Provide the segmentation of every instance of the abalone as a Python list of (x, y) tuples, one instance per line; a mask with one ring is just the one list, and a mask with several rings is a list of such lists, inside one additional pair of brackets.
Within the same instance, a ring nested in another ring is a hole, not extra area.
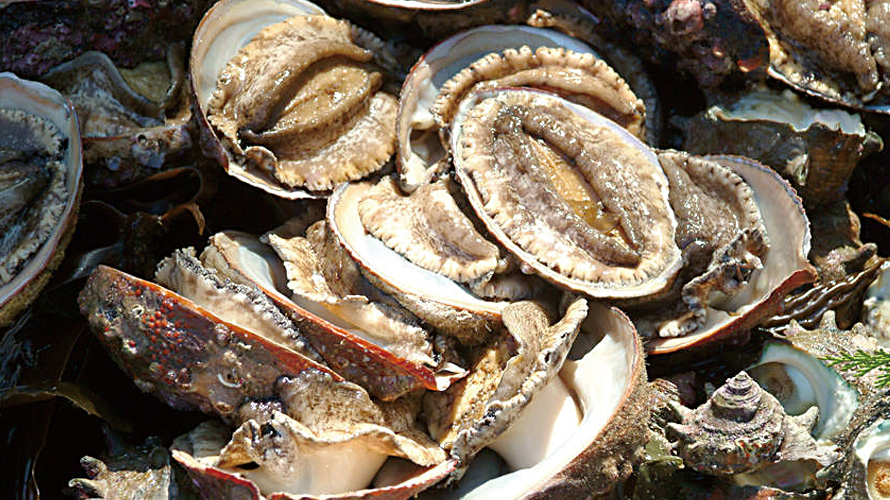
[(57, 92), (43, 84), (20, 79), (11, 73), (0, 73), (0, 234), (0, 325), (6, 325), (34, 299), (61, 262), (65, 248), (73, 234), (82, 182), (82, 157), (77, 115), (71, 103)]
[(596, 297), (629, 298), (655, 294), (671, 284), (681, 265), (681, 253), (674, 240), (677, 223), (668, 201), (668, 181), (654, 154), (629, 132), (587, 108), (539, 91), (505, 89), (479, 92), (464, 100), (454, 121), (450, 140), (456, 172), (473, 208), (490, 233), (513, 254), (542, 277), (560, 285)]

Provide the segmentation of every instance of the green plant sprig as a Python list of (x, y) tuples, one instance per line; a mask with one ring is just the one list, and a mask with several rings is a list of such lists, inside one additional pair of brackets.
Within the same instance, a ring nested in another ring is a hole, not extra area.
[(855, 374), (860, 377), (864, 376), (873, 370), (877, 370), (880, 372), (877, 378), (876, 383), (877, 387), (881, 388), (890, 386), (890, 351), (879, 348), (872, 353), (866, 352), (860, 349), (852, 354), (846, 353), (836, 357), (830, 357), (822, 358), (832, 367), (837, 367), (843, 370), (853, 370)]

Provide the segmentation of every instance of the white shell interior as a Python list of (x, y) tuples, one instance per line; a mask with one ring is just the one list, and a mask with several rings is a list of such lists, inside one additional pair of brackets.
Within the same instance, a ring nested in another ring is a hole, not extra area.
[(859, 404), (857, 391), (846, 383), (835, 371), (829, 368), (816, 358), (787, 344), (771, 343), (764, 348), (761, 357), (755, 365), (748, 369), (749, 374), (767, 390), (772, 370), (782, 370), (794, 386), (793, 390), (783, 389), (781, 394), (774, 394), (788, 413), (794, 415), (801, 414), (813, 406), (817, 406), (819, 410), (818, 423), (814, 430), (815, 437), (819, 439), (830, 439), (847, 428)]
[(401, 291), (454, 308), (499, 316), (506, 302), (491, 302), (479, 299), (459, 284), (442, 275), (417, 266), (366, 231), (358, 214), (358, 204), (364, 194), (373, 184), (365, 182), (343, 184), (333, 194), (328, 205), (328, 219), (331, 229), (352, 258), (366, 271)]
[[(216, 82), (229, 60), (263, 28), (298, 15), (326, 14), (321, 8), (305, 0), (222, 0), (214, 5), (204, 16), (194, 35), (190, 57), (190, 76), (193, 89), (200, 111), (199, 119), (202, 126), (209, 130), (210, 126), (206, 121), (207, 104), (216, 86)], [(226, 168), (229, 174), (250, 185), (264, 190), (276, 196), (288, 199), (315, 198), (319, 196), (302, 190), (288, 189), (266, 174), (249, 171), (236, 162), (228, 161)]]
[(647, 343), (647, 351), (652, 354), (666, 353), (693, 346), (722, 331), (730, 331), (744, 322), (769, 300), (780, 300), (781, 296), (771, 297), (777, 293), (782, 295), (792, 288), (813, 280), (815, 272), (805, 256), (809, 253), (811, 239), (809, 223), (799, 198), (791, 186), (775, 172), (748, 158), (725, 156), (705, 157), (716, 161), (741, 176), (751, 187), (761, 213), (771, 246), (763, 260), (763, 268), (753, 272), (747, 285), (730, 299), (719, 305), (719, 309), (713, 304), (708, 309), (705, 323), (694, 332), (684, 337), (655, 339)]
[[(520, 498), (539, 487), (565, 468), (605, 431), (617, 414), (619, 408), (633, 389), (633, 375), (642, 362), (642, 353), (635, 349), (635, 331), (629, 320), (622, 314), (601, 304), (592, 302), (585, 322), (573, 349), (558, 375), (558, 380), (566, 385), (583, 413), (580, 423), (563, 442), (544, 458), (533, 465), (488, 480), (470, 491), (457, 490), (453, 498), (472, 499), (507, 499)], [(536, 412), (535, 405), (553, 403), (534, 399), (525, 412)], [(555, 423), (551, 421), (538, 423), (540, 429)], [(525, 434), (525, 438), (539, 439), (540, 437)], [(548, 433), (541, 431), (545, 438)]]
[(202, 111), (206, 111), (208, 101), (216, 86), (216, 82), (229, 60), (263, 28), (298, 15), (326, 14), (321, 8), (305, 0), (226, 0), (217, 3), (206, 13), (194, 35), (191, 53), (191, 74), (195, 92), (198, 98), (198, 104)]
[(8, 283), (0, 288), (0, 308), (20, 292), (38, 275), (46, 268), (58, 247), (67, 227), (74, 222), (73, 213), (76, 208), (81, 188), (82, 158), (81, 140), (76, 112), (70, 102), (55, 90), (41, 83), (21, 79), (12, 73), (4, 72), (0, 74), (0, 108), (17, 109), (45, 118), (55, 125), (68, 142), (66, 154), (63, 160), (67, 168), (66, 186), (69, 194), (60, 221), (49, 238), (36, 254), (32, 255), (21, 271)]
[(412, 135), (418, 131), (434, 129), (435, 125), (430, 109), (443, 84), (472, 63), (490, 53), (527, 46), (534, 50), (540, 47), (563, 47), (579, 53), (596, 53), (590, 46), (576, 39), (552, 30), (515, 25), (487, 25), (468, 30), (453, 36), (437, 44), (416, 63), (406, 79), (402, 89), (397, 127), (399, 147), (398, 165), (404, 187), (416, 186), (424, 182), (426, 170), (441, 152), (437, 134), (426, 142), (417, 139)]

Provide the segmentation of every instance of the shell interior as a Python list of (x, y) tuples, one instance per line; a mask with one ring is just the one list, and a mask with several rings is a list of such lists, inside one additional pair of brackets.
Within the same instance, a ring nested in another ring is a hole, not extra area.
[(206, 110), (208, 101), (216, 85), (217, 79), (229, 60), (264, 27), (284, 20), (294, 16), (312, 14), (326, 14), (321, 8), (305, 0), (230, 0), (224, 2), (220, 2), (207, 12), (195, 33), (190, 57), (192, 83), (201, 109)]
[(717, 308), (709, 306), (706, 322), (695, 332), (684, 337), (651, 340), (647, 345), (647, 351), (653, 354), (667, 353), (690, 347), (720, 335), (726, 335), (754, 324), (778, 305), (784, 295), (790, 290), (815, 279), (815, 270), (807, 260), (811, 237), (808, 222), (800, 200), (788, 183), (771, 170), (756, 162), (741, 157), (721, 156), (711, 156), (706, 158), (716, 161), (740, 176), (751, 186), (772, 246), (763, 261), (763, 268), (753, 273), (747, 286)]
[(32, 280), (47, 269), (68, 230), (74, 223), (74, 215), (80, 196), (82, 181), (82, 158), (81, 141), (76, 113), (70, 102), (57, 92), (46, 85), (21, 79), (11, 73), (0, 73), (0, 102), (4, 109), (16, 109), (45, 118), (53, 124), (67, 140), (67, 150), (62, 161), (66, 166), (67, 176), (65, 180), (68, 196), (58, 222), (49, 238), (10, 281), (0, 288), (0, 309), (2, 309), (30, 284)]
[(818, 406), (820, 417), (813, 434), (820, 439), (829, 439), (844, 431), (852, 420), (854, 413), (859, 406), (858, 393), (836, 372), (824, 365), (822, 361), (801, 350), (787, 344), (773, 342), (767, 345), (757, 363), (748, 370), (752, 377), (768, 391), (774, 394), (789, 414), (793, 415), (802, 413), (814, 405)]
[(390, 248), (366, 231), (358, 215), (358, 204), (364, 193), (374, 185), (367, 182), (345, 184), (336, 190), (330, 199), (328, 219), (333, 230), (346, 250), (363, 269), (396, 288), (424, 298), (457, 308), (498, 316), (505, 305), (504, 303), (484, 301), (474, 296), (462, 286), (443, 275), (421, 268)]
[(635, 377), (642, 366), (641, 348), (632, 325), (623, 314), (600, 304), (591, 303), (589, 315), (570, 354), (558, 376), (575, 394), (584, 415), (572, 437), (535, 465), (492, 478), (461, 496), (464, 500), (488, 498), (520, 498), (531, 492), (545, 491), (550, 481), (559, 482), (553, 478), (583, 459), (587, 448), (610, 432), (610, 426), (621, 411), (629, 411), (624, 406), (638, 382)]
[(409, 191), (426, 180), (428, 168), (443, 155), (437, 134), (423, 136), (420, 132), (434, 128), (434, 119), (430, 110), (442, 86), (463, 69), (487, 54), (528, 45), (532, 50), (542, 47), (561, 47), (580, 53), (596, 53), (590, 46), (576, 39), (552, 30), (522, 26), (489, 25), (474, 28), (442, 41), (423, 56), (412, 69), (402, 88), (397, 129), (398, 138), (397, 167), (400, 173), (402, 186)]
[(250, 171), (226, 158), (216, 134), (206, 119), (208, 102), (216, 86), (217, 79), (228, 63), (244, 45), (248, 44), (258, 32), (267, 26), (301, 15), (326, 14), (321, 8), (305, 0), (221, 0), (206, 13), (194, 34), (189, 64), (192, 90), (200, 112), (197, 117), (200, 128), (212, 137), (213, 147), (230, 174), (249, 185), (262, 189), (277, 196), (289, 199), (312, 198), (313, 194), (283, 188), (263, 175)]

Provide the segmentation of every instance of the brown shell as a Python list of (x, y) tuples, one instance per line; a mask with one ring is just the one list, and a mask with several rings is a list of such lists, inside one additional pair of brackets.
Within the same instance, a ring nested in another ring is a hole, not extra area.
[[(306, 335), (312, 344), (329, 364), (346, 378), (365, 387), (375, 396), (385, 400), (394, 399), (406, 393), (424, 387), (437, 390), (440, 383), (447, 385), (448, 376), (443, 375), (444, 380), (438, 380), (435, 372), (428, 367), (407, 361), (358, 336), (341, 325), (337, 325), (298, 305), (285, 294), (287, 279), (283, 265), (272, 248), (262, 243), (253, 235), (231, 231), (215, 234), (202, 256), (205, 265), (213, 267), (235, 282), (259, 287)], [(244, 254), (264, 263), (259, 266), (243, 259)]]
[(693, 411), (682, 410), (683, 422), (679, 424), (669, 423), (666, 430), (680, 438), (678, 452), (687, 464), (699, 471), (709, 474), (729, 475), (756, 470), (772, 459), (778, 452), (784, 438), (786, 415), (780, 403), (771, 395), (765, 391), (745, 372), (741, 372), (715, 391), (706, 403)]
[(455, 33), (480, 24), (513, 23), (520, 21), (523, 10), (512, 0), (414, 0), (410, 1), (398, 0), (336, 0), (330, 8), (335, 13), (357, 19), (365, 25), (373, 25), (377, 27), (390, 38), (408, 36), (421, 39), (422, 42), (436, 41)]
[(273, 382), (282, 374), (296, 374), (309, 367), (329, 373), (336, 379), (342, 379), (325, 367), (294, 351), (235, 325), (227, 323), (193, 302), (159, 286), (105, 266), (100, 266), (90, 277), (78, 298), (81, 311), (88, 319), (93, 330), (112, 356), (142, 390), (154, 393), (168, 404), (180, 409), (197, 409), (229, 418), (243, 399), (264, 397), (273, 394)]
[[(883, 148), (881, 138), (873, 132), (847, 130), (839, 124), (821, 121), (818, 116), (805, 127), (784, 118), (786, 108), (789, 112), (794, 109), (814, 111), (788, 91), (782, 94), (764, 92), (753, 93), (725, 107), (715, 106), (683, 122), (685, 138), (683, 148), (691, 153), (706, 154), (724, 153), (745, 156), (759, 161), (773, 168), (791, 182), (808, 207), (826, 204), (842, 198), (846, 190), (848, 180), (859, 161), (866, 156)], [(733, 113), (734, 106), (760, 98), (765, 104), (778, 101), (779, 111), (769, 111), (776, 115), (776, 119), (736, 117)], [(850, 122), (859, 121), (851, 115), (847, 115)], [(846, 113), (835, 109), (834, 115)]]

